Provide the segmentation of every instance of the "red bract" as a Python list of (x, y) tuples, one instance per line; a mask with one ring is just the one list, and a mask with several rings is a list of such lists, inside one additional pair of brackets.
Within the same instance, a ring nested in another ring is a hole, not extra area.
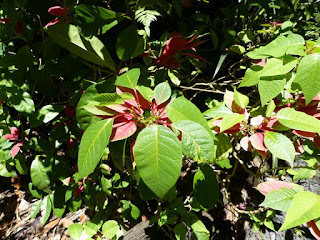
[(4, 19), (0, 19), (0, 23), (3, 24), (7, 24), (11, 22), (12, 20), (9, 18), (2, 18)]
[(180, 33), (173, 33), (167, 43), (163, 51), (163, 54), (155, 60), (156, 64), (165, 66), (166, 68), (173, 69), (177, 69), (181, 67), (181, 66), (177, 59), (175, 58), (177, 54), (183, 55), (187, 55), (201, 60), (207, 62), (209, 62), (208, 61), (200, 56), (190, 53), (185, 52), (181, 52), (185, 50), (190, 50), (195, 51), (195, 47), (201, 44), (206, 41), (193, 42), (197, 36), (198, 35), (194, 35), (188, 42)]
[[(17, 141), (20, 133), (18, 129), (15, 127), (11, 127), (11, 134), (8, 134), (4, 135), (4, 139), (5, 138), (10, 141)], [(20, 146), (21, 148), (23, 145), (23, 143), (19, 141), (20, 142), (18, 142), (13, 146), (11, 150), (11, 154), (12, 158), (14, 158), (20, 150)]]
[(69, 12), (69, 9), (65, 7), (57, 6), (55, 6), (48, 9), (49, 14), (53, 16), (57, 16), (58, 18), (52, 20), (44, 27), (48, 27), (54, 25), (59, 22), (65, 19), (60, 17), (68, 16)]
[(252, 153), (253, 149), (254, 149), (259, 152), (262, 157), (265, 158), (267, 155), (268, 149), (265, 147), (264, 142), (264, 133), (262, 133), (258, 132), (250, 136), (244, 136), (240, 141), (240, 146), (246, 151), (251, 151)]
[(297, 110), (300, 111), (307, 113), (309, 115), (313, 115), (319, 113), (320, 113), (319, 105), (320, 101), (320, 96), (319, 94), (315, 96), (308, 105), (305, 105), (305, 97), (303, 96), (299, 96), (297, 100)]
[(48, 24), (47, 23), (45, 27), (48, 27), (54, 25), (59, 22), (63, 20), (60, 18), (55, 19), (51, 20)]
[(55, 16), (64, 16), (68, 15), (69, 11), (69, 9), (65, 7), (57, 6), (55, 6), (50, 8), (49, 7), (48, 11), (50, 15)]
[(74, 116), (75, 111), (74, 107), (73, 107), (68, 104), (66, 105), (65, 114), (68, 118), (72, 118), (73, 114)]
[(73, 148), (75, 141), (74, 143), (74, 139), (69, 139), (69, 142), (67, 144), (67, 150), (69, 151)]
[(11, 157), (13, 158), (17, 155), (20, 150), (20, 146), (21, 147), (24, 145), (20, 142), (17, 143), (12, 147), (11, 152)]
[(8, 134), (4, 135), (4, 139), (5, 138), (8, 140), (18, 140), (19, 134), (20, 134), (19, 130), (15, 127), (12, 127), (10, 128), (11, 134)]
[(272, 118), (270, 119), (260, 115), (258, 116), (250, 119), (250, 124), (251, 128), (256, 132), (253, 135), (251, 132), (247, 133), (248, 135), (243, 137), (240, 141), (240, 144), (242, 148), (246, 151), (251, 151), (254, 149), (259, 152), (262, 157), (264, 158), (266, 157), (268, 153), (268, 149), (266, 147), (264, 143), (264, 134), (269, 131), (273, 131), (277, 129), (283, 130), (284, 126), (279, 123), (276, 118)]
[(277, 26), (277, 27), (282, 25), (283, 24), (275, 21), (274, 21), (271, 23), (275, 26)]
[(17, 34), (22, 34), (23, 30), (23, 22), (22, 21), (18, 21), (15, 26), (15, 30)]
[[(124, 139), (129, 137), (133, 135), (136, 131), (138, 126), (146, 126), (152, 123), (168, 125), (169, 120), (165, 112), (166, 103), (158, 105), (154, 102), (149, 102), (145, 99), (142, 96), (137, 90), (123, 87), (117, 87), (117, 94), (127, 93), (131, 94), (135, 98), (128, 100), (124, 100), (124, 104), (110, 105), (105, 106), (105, 111), (109, 112), (112, 116), (100, 116), (106, 118), (114, 118), (113, 131), (111, 137), (111, 141), (116, 141)], [(145, 116), (146, 112), (150, 112), (150, 116)]]
[(261, 58), (263, 59), (253, 59), (252, 61), (254, 65), (260, 65), (258, 66), (264, 67), (266, 63), (266, 58)]
[(257, 190), (261, 192), (262, 194), (266, 196), (270, 191), (275, 190), (281, 190), (281, 188), (292, 188), (295, 186), (290, 183), (282, 181), (274, 180), (270, 181), (261, 183), (257, 186)]
[(249, 137), (249, 141), (254, 149), (256, 149), (261, 155), (261, 156), (265, 158), (267, 155), (268, 150), (265, 145), (264, 142), (264, 133), (258, 132), (253, 135)]

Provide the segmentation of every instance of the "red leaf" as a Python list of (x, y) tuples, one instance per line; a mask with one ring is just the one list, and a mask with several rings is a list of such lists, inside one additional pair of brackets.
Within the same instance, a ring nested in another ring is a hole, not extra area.
[(14, 158), (20, 150), (20, 147), (24, 145), (23, 144), (19, 142), (20, 143), (15, 144), (11, 150), (11, 154), (12, 158)]
[(171, 69), (177, 69), (181, 68), (181, 67), (180, 63), (172, 56), (162, 55), (156, 59), (155, 62), (156, 64), (165, 66), (166, 68)]
[(320, 240), (320, 231), (316, 224), (314, 220), (312, 220), (308, 222), (307, 225), (309, 229), (309, 230), (314, 237), (318, 240)]
[(22, 34), (23, 30), (23, 23), (21, 20), (17, 22), (15, 26), (15, 30), (17, 34)]
[(50, 15), (55, 16), (64, 16), (68, 15), (69, 9), (64, 7), (59, 6), (56, 6), (49, 8), (48, 11)]
[(301, 139), (297, 139), (294, 143), (294, 145), (296, 153), (301, 154), (305, 151), (302, 144), (303, 143)]
[(261, 58), (263, 59), (253, 59), (252, 61), (254, 65), (258, 65), (264, 67), (266, 63), (266, 58)]
[(266, 118), (261, 115), (259, 115), (259, 116), (251, 118), (250, 123), (250, 125), (255, 126), (257, 126), (261, 125), (264, 121), (265, 119)]
[(137, 127), (134, 121), (129, 121), (127, 122), (121, 122), (118, 124), (113, 126), (113, 132), (111, 138), (111, 142), (121, 140), (127, 138), (131, 136), (136, 132), (137, 128)]
[(257, 132), (257, 133), (251, 136), (250, 137), (249, 139), (252, 146), (255, 149), (265, 158), (267, 155), (268, 149), (265, 147), (264, 142), (264, 134), (259, 132)]
[(135, 100), (125, 100), (125, 104), (126, 103), (134, 107), (139, 110), (138, 103), (140, 104), (140, 108), (141, 107), (144, 109), (148, 109), (151, 107), (151, 103), (148, 101), (136, 90), (124, 87), (119, 87), (119, 85), (116, 89), (117, 94), (121, 95), (124, 91), (125, 92), (129, 93), (135, 97)]
[(9, 18), (2, 18), (4, 19), (0, 19), (0, 23), (5, 24), (7, 24), (11, 22), (12, 20)]
[(259, 132), (255, 133), (254, 135), (250, 136), (250, 140), (252, 145), (256, 150), (267, 151), (267, 149), (264, 144), (264, 134)]
[(309, 139), (313, 139), (316, 135), (316, 133), (309, 132), (298, 130), (292, 130), (292, 133), (298, 136)]
[(163, 56), (164, 55), (172, 56), (185, 49), (188, 44), (188, 43), (183, 36), (179, 33), (173, 33), (172, 32), (171, 37), (168, 41), (163, 52)]
[(67, 144), (67, 150), (69, 151), (73, 148), (75, 141), (74, 143), (74, 139), (69, 139), (69, 142)]
[(134, 140), (131, 145), (131, 156), (134, 163), (134, 148), (136, 141), (137, 140)]
[(245, 137), (241, 138), (240, 142), (240, 146), (246, 151), (251, 151), (251, 147), (250, 143), (249, 138), (248, 136), (243, 136)]
[(257, 190), (259, 190), (263, 195), (267, 195), (270, 191), (275, 190), (280, 190), (280, 188), (291, 188), (295, 187), (291, 184), (287, 182), (275, 180), (270, 181), (261, 183), (257, 186)]
[(75, 109), (68, 104), (67, 103), (65, 111), (65, 115), (69, 118), (72, 118), (73, 114), (74, 116), (75, 110)]
[(16, 127), (11, 127), (11, 134), (8, 134), (4, 135), (4, 139), (5, 138), (9, 140), (17, 140), (19, 136), (20, 132), (19, 131)]
[[(194, 47), (195, 47), (201, 44), (206, 41), (203, 41), (192, 43), (198, 35), (194, 35), (188, 42), (180, 33), (172, 33), (170, 38), (167, 43), (165, 47), (162, 55), (155, 60), (156, 64), (165, 66), (166, 68), (173, 69), (177, 69), (181, 67), (181, 65), (180, 64), (174, 56), (178, 54), (184, 50), (188, 50), (189, 49), (195, 51)], [(188, 55), (199, 59), (203, 61), (208, 62), (208, 61), (201, 57), (200, 56), (189, 53), (182, 53), (182, 55)]]
[(316, 148), (320, 149), (320, 136), (317, 134), (314, 138), (314, 144)]
[(54, 19), (49, 22), (49, 23), (44, 26), (47, 27), (54, 25), (62, 20), (61, 18), (56, 18), (58, 19)]
[(182, 55), (185, 55), (190, 56), (194, 58), (196, 58), (203, 61), (207, 63), (209, 63), (209, 61), (208, 61), (204, 58), (198, 55), (190, 53), (182, 53)]
[(282, 131), (280, 130), (286, 127), (284, 126), (275, 118), (271, 118), (267, 124), (266, 126), (266, 130), (272, 130), (270, 129), (279, 130)]

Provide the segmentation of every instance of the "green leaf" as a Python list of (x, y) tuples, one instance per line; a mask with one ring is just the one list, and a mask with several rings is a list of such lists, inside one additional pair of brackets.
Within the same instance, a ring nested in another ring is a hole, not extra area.
[(292, 54), (296, 51), (304, 48), (305, 41), (304, 41), (303, 37), (297, 34), (290, 34), (287, 36), (281, 35), (267, 45), (256, 49), (254, 51), (250, 52), (247, 54), (250, 58), (254, 59), (258, 59), (263, 58), (270, 56), (276, 57), (280, 57), (286, 54)]
[(208, 240), (210, 236), (210, 232), (208, 231), (206, 227), (200, 219), (193, 213), (192, 213), (188, 215), (189, 219), (187, 219), (187, 223), (191, 228), (192, 229), (194, 234), (195, 234), (197, 240)]
[(280, 231), (295, 227), (299, 225), (320, 217), (320, 196), (314, 193), (306, 191), (304, 191), (297, 194), (292, 201), (291, 205), (286, 216), (285, 221), (279, 230)]
[[(63, 213), (64, 214), (66, 207), (66, 201), (69, 200), (67, 194), (67, 190), (69, 189), (65, 186), (64, 185), (57, 187), (53, 194), (51, 196), (53, 197), (51, 198), (53, 211), (58, 218), (62, 217)], [(67, 200), (66, 198), (67, 196)]]
[(174, 228), (174, 231), (176, 239), (179, 240), (185, 240), (186, 238), (187, 230), (186, 226), (182, 223), (177, 224)]
[(115, 65), (113, 61), (111, 56), (106, 48), (103, 44), (98, 38), (94, 36), (90, 39), (86, 39), (80, 35), (76, 26), (59, 23), (49, 27), (46, 30), (49, 36), (58, 44), (63, 47), (67, 49), (72, 53), (88, 61), (101, 66), (106, 67), (114, 71), (116, 70)]
[(116, 80), (115, 85), (125, 87), (132, 89), (135, 89), (137, 85), (139, 77), (140, 77), (140, 69), (138, 68), (134, 68), (125, 73), (120, 76), (118, 76)]
[(266, 113), (266, 117), (271, 117), (273, 112), (274, 112), (274, 111), (276, 107), (276, 106), (273, 100), (271, 100), (268, 105), (267, 108)]
[(61, 105), (47, 105), (38, 110), (36, 114), (31, 115), (30, 119), (31, 127), (37, 127), (41, 125), (41, 124), (45, 124), (49, 122), (59, 115), (59, 113), (65, 108)]
[(163, 210), (165, 211), (161, 211), (160, 214), (158, 221), (158, 226), (161, 227), (165, 224), (167, 224), (171, 225), (175, 224), (178, 219), (178, 217), (176, 213), (175, 214), (174, 210)]
[(72, 201), (68, 202), (68, 207), (71, 212), (75, 212), (81, 207), (82, 201), (81, 197), (77, 197), (72, 199), (70, 200)]
[(203, 113), (206, 117), (214, 118), (218, 117), (222, 117), (222, 118), (227, 115), (232, 114), (232, 111), (227, 107), (223, 104), (222, 104), (215, 106), (209, 109)]
[(106, 222), (105, 222), (102, 227), (102, 232), (106, 238), (111, 239), (115, 237), (117, 233), (120, 229), (118, 223), (114, 220), (110, 220)]
[(44, 191), (40, 190), (33, 185), (32, 182), (29, 182), (28, 187), (28, 189), (33, 197), (36, 198), (41, 199), (45, 193)]
[[(13, 81), (9, 80), (5, 80), (0, 82), (0, 95), (3, 100), (15, 109), (19, 112), (24, 113), (30, 114), (34, 112), (35, 111), (35, 107), (34, 102), (31, 97), (29, 93), (22, 86), (22, 88), (15, 84)], [(4, 97), (2, 94), (4, 94), (5, 93)]]
[(213, 208), (216, 204), (219, 198), (219, 192), (220, 194), (219, 186), (216, 175), (213, 170), (209, 165), (204, 165), (199, 168), (197, 173), (194, 175), (193, 184), (194, 196), (197, 201), (204, 210), (209, 210)]
[(141, 85), (137, 85), (136, 87), (137, 91), (141, 94), (143, 98), (150, 102), (154, 99), (154, 92), (151, 88)]
[(38, 154), (33, 161), (32, 161), (30, 169), (30, 174), (32, 182), (37, 188), (41, 190), (47, 190), (50, 184), (50, 178), (49, 178), (47, 170), (44, 165)]
[(178, 75), (176, 71), (174, 70), (168, 70), (168, 75), (170, 79), (170, 80), (174, 85), (179, 86), (181, 82), (177, 75)]
[(283, 58), (281, 59), (273, 58), (269, 59), (261, 72), (260, 77), (267, 76), (283, 75), (289, 72), (295, 67), (298, 62), (299, 61), (295, 58), (291, 56), (283, 56)]
[(94, 116), (84, 108), (83, 107), (88, 104), (89, 101), (91, 100), (100, 93), (111, 92), (115, 92), (115, 88), (114, 83), (115, 76), (114, 78), (110, 78), (106, 80), (96, 84), (94, 84), (87, 88), (84, 93), (81, 97), (79, 101), (76, 109), (76, 113), (77, 121), (80, 125), (81, 130), (85, 130), (91, 123), (95, 122), (101, 118)]
[(267, 194), (265, 200), (259, 205), (269, 207), (276, 210), (287, 212), (290, 207), (291, 203), (293, 199), (296, 194), (303, 191), (303, 189), (295, 187), (293, 188), (280, 188), (280, 190), (273, 190), (271, 191)]
[(154, 10), (145, 10), (145, 8), (139, 8), (135, 13), (135, 19), (139, 22), (143, 24), (146, 32), (149, 37), (150, 35), (150, 26), (152, 22), (157, 20), (157, 16), (161, 16), (161, 14)]
[(213, 140), (211, 136), (205, 128), (201, 125), (195, 122), (188, 120), (183, 120), (173, 124), (172, 127), (178, 129), (182, 133), (182, 137), (181, 141), (183, 154), (195, 159), (193, 160), (197, 161), (202, 161), (200, 162), (212, 161), (214, 156), (213, 145), (214, 145)]
[(261, 105), (264, 106), (267, 102), (271, 100), (280, 94), (282, 90), (283, 90), (286, 83), (286, 76), (284, 75), (275, 75), (277, 76), (273, 76), (261, 77), (261, 78), (258, 84), (258, 88), (261, 100)]
[(274, 227), (274, 225), (272, 221), (273, 220), (267, 219), (266, 218), (263, 222), (264, 225), (271, 230), (275, 232), (276, 231)]
[(165, 102), (170, 98), (171, 94), (171, 89), (169, 84), (167, 83), (169, 82), (164, 82), (157, 85), (154, 90), (154, 95), (156, 103), (159, 105)]
[(235, 89), (234, 90), (234, 99), (236, 104), (242, 108), (245, 108), (249, 103), (249, 98), (246, 96), (240, 93)]
[(160, 125), (151, 125), (140, 132), (137, 138), (134, 148), (135, 163), (141, 177), (145, 183), (159, 198), (163, 198), (166, 194), (176, 182), (180, 173), (182, 165), (182, 154), (181, 145), (178, 139), (170, 129)]
[(316, 174), (316, 170), (313, 169), (309, 167), (304, 167), (306, 168), (303, 168), (296, 172), (298, 173), (294, 175), (293, 180), (294, 181), (302, 179), (309, 179), (313, 178)]
[[(90, 237), (94, 236), (99, 230), (103, 224), (103, 223), (105, 220), (105, 218), (106, 214), (102, 212), (99, 212), (95, 214), (93, 218), (84, 225), (84, 229), (86, 234)], [(95, 197), (97, 197), (96, 195)]]
[(48, 194), (47, 196), (45, 196), (42, 202), (42, 208), (44, 209), (41, 214), (42, 216), (40, 220), (41, 225), (44, 226), (44, 225), (47, 221), (49, 219), (52, 209), (52, 207), (50, 197)]
[[(90, 101), (90, 104), (84, 106), (82, 108), (88, 112), (94, 115), (105, 116), (114, 116), (115, 114), (115, 112), (111, 110), (106, 108), (103, 106), (98, 106), (90, 105), (93, 104), (98, 104), (96, 101), (95, 103)], [(99, 119), (100, 121), (100, 118)]]
[(268, 149), (275, 157), (285, 160), (292, 166), (295, 158), (295, 149), (290, 139), (280, 133), (267, 131), (264, 135), (264, 143), (265, 145)]
[(38, 213), (39, 213), (42, 203), (43, 200), (41, 199), (37, 201), (32, 205), (30, 212), (30, 217), (31, 219), (35, 218)]
[(129, 220), (131, 223), (132, 221), (134, 222), (139, 220), (141, 215), (141, 213), (138, 207), (128, 201), (124, 200), (121, 200), (121, 214), (123, 215), (124, 219)]
[(243, 114), (233, 113), (228, 115), (227, 115), (222, 119), (220, 127), (220, 132), (222, 132), (228, 129), (241, 122), (245, 119), (245, 115)]
[(138, 38), (136, 26), (132, 25), (119, 33), (116, 43), (116, 53), (120, 60), (125, 61), (129, 60), (133, 55), (138, 43)]
[(205, 118), (199, 109), (191, 102), (185, 98), (183, 97), (178, 97), (170, 102), (167, 106), (166, 109), (166, 113), (170, 120), (174, 123), (183, 120), (191, 120), (191, 121), (199, 123), (201, 125), (212, 135), (212, 132), (208, 125), (208, 124)]
[(296, 76), (294, 80), (296, 82), (301, 86), (304, 95), (306, 99), (306, 105), (310, 103), (313, 98), (320, 92), (320, 73), (319, 75), (320, 69), (320, 53), (314, 53), (303, 57), (298, 67)]
[[(228, 158), (230, 152), (232, 152), (232, 147), (230, 138), (224, 134), (219, 134), (214, 141), (214, 147), (216, 147), (215, 156), (214, 158), (217, 160), (221, 160), (226, 159), (228, 160), (228, 162), (224, 164), (231, 166)], [(218, 164), (220, 164), (219, 162)]]
[(110, 136), (112, 131), (113, 119), (107, 119), (95, 123), (89, 126), (83, 134), (79, 148), (78, 164), (79, 172), (78, 177), (77, 175), (78, 180), (92, 173), (97, 165), (100, 159), (103, 152), (108, 144)]
[(292, 108), (283, 108), (278, 112), (276, 116), (278, 121), (283, 125), (289, 128), (303, 131), (320, 133), (320, 120), (303, 112), (297, 111)]
[(116, 93), (101, 93), (94, 97), (92, 101), (89, 102), (93, 104), (93, 105), (100, 106), (112, 105), (117, 104), (122, 104), (124, 103), (124, 99), (119, 95)]
[(68, 228), (68, 232), (72, 240), (81, 240), (81, 236), (83, 231), (83, 228), (81, 224), (75, 223), (71, 225)]
[(85, 34), (90, 36), (95, 35), (100, 35), (105, 33), (124, 19), (125, 14), (112, 11), (102, 7), (98, 6), (81, 4), (76, 7), (75, 11), (78, 17), (80, 24), (81, 32)]
[(258, 84), (263, 67), (258, 65), (254, 65), (252, 66), (246, 70), (245, 75), (240, 84), (239, 87), (249, 87)]
[[(14, 177), (15, 173), (11, 166), (8, 166), (8, 164), (6, 164), (6, 161), (0, 161), (0, 176), (5, 177)], [(0, 153), (2, 153), (2, 151), (5, 155), (5, 151), (0, 150), (1, 151)]]
[(224, 53), (222, 54), (221, 54), (217, 65), (215, 69), (215, 71), (212, 77), (212, 81), (213, 80), (220, 70), (228, 54), (229, 53)]

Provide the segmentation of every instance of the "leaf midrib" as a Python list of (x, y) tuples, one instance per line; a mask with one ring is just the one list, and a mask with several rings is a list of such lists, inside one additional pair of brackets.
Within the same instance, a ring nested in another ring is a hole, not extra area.
[(82, 169), (86, 166), (84, 166), (87, 161), (87, 156), (89, 155), (90, 150), (94, 144), (97, 138), (99, 138), (99, 137), (101, 133), (106, 127), (113, 119), (108, 119), (104, 125), (93, 140), (89, 147), (85, 149), (89, 149), (85, 155), (85, 160), (86, 158), (85, 162), (84, 160), (82, 165), (79, 166), (81, 166), (80, 170), (82, 167)]

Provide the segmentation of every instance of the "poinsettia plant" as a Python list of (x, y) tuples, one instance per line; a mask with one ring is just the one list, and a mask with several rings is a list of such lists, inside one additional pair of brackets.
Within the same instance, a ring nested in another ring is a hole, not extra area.
[[(116, 93), (102, 93), (97, 95), (85, 105), (81, 107), (90, 113), (100, 118), (100, 120), (92, 124), (85, 130), (80, 144), (78, 161), (79, 171), (77, 178), (82, 178), (93, 172), (99, 161), (102, 154), (109, 142), (119, 141), (136, 135), (131, 149), (134, 163), (142, 180), (159, 198), (163, 198), (176, 182), (180, 174), (183, 154), (200, 162), (209, 163), (214, 160), (213, 135), (204, 117), (196, 106), (181, 96), (172, 100), (170, 85), (166, 82), (161, 83), (152, 90), (143, 88), (137, 84), (140, 76), (140, 69), (134, 68), (115, 79)], [(143, 89), (143, 93), (138, 90)]]
[[(317, 4), (304, 1), (276, 1), (272, 4), (263, 4), (259, 1), (230, 1), (227, 9), (223, 1), (162, 0), (158, 1), (91, 1), (77, 0), (47, 1), (17, 1), (5, 0), (0, 2), (0, 136), (0, 177), (12, 177), (13, 188), (17, 179), (22, 183), (21, 189), (36, 198), (31, 211), (31, 218), (41, 215), (41, 225), (45, 224), (53, 213), (59, 218), (69, 211), (75, 211), (86, 204), (90, 220), (86, 223), (74, 223), (68, 230), (72, 239), (106, 238), (118, 239), (128, 230), (146, 217), (170, 238), (184, 239), (192, 233), (191, 239), (214, 239), (219, 232), (208, 231), (222, 218), (234, 223), (245, 214), (253, 219), (265, 209), (256, 206), (257, 200), (249, 202), (255, 185), (243, 186), (243, 181), (236, 181), (234, 177), (264, 181), (266, 177), (289, 178), (295, 183), (278, 183), (274, 191), (261, 191), (267, 198), (261, 205), (288, 213), (283, 229), (295, 227), (307, 221), (310, 226), (318, 223), (319, 213), (318, 196), (293, 185), (299, 180), (318, 176), (320, 149), (320, 78), (319, 8)], [(263, 212), (258, 225), (274, 229), (270, 222), (274, 210)], [(237, 187), (241, 187), (241, 196), (234, 193)], [(228, 212), (220, 218), (221, 212)]]

